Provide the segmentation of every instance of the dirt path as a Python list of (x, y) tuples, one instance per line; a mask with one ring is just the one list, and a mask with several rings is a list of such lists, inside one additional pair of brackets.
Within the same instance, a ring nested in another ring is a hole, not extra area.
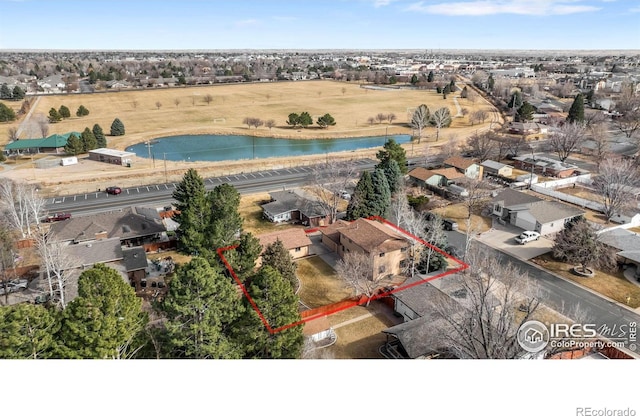
[(31, 106), (29, 111), (22, 122), (20, 124), (17, 129), (16, 137), (20, 137), (21, 134), (23, 130), (27, 125), (34, 111), (40, 102), (41, 96), (38, 96), (35, 101)]

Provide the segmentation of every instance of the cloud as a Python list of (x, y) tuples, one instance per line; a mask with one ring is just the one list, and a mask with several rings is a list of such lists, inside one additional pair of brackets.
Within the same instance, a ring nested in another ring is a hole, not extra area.
[(510, 14), (544, 16), (549, 15), (563, 15), (586, 12), (590, 12), (600, 10), (599, 7), (584, 4), (583, 0), (478, 0), (474, 1), (462, 1), (450, 3), (427, 4), (423, 1), (409, 5), (405, 10), (408, 11), (442, 15), (459, 16), (479, 16), (499, 14)]
[(640, 7), (636, 7), (629, 9), (629, 12), (634, 13), (640, 13)]
[(298, 20), (298, 17), (292, 16), (273, 16), (273, 19), (277, 21), (284, 22), (289, 22)]
[(260, 20), (251, 18), (249, 19), (242, 20), (236, 21), (234, 22), (236, 26), (240, 27), (244, 27), (255, 26), (260, 22), (258, 21)]
[(398, 0), (373, 0), (374, 7), (377, 8), (390, 5), (392, 3)]

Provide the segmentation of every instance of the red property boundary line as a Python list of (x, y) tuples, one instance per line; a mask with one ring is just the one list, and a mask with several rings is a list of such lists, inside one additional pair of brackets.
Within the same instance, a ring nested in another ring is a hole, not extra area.
[[(335, 304), (337, 308), (327, 310), (323, 307), (324, 311), (314, 314), (312, 313), (300, 320), (277, 328), (272, 328), (267, 320), (264, 316), (255, 302), (249, 294), (245, 286), (238, 277), (233, 269), (223, 254), (226, 251), (239, 247), (235, 245), (216, 249), (216, 252), (235, 281), (241, 289), (248, 301), (256, 312), (270, 334), (274, 334), (292, 327), (297, 326), (318, 318), (329, 315), (385, 297), (399, 292), (467, 269), (469, 265), (441, 250), (416, 236), (380, 217), (374, 216), (366, 219), (375, 220), (388, 226), (425, 246), (433, 249), (461, 266), (433, 276), (426, 279), (417, 281), (410, 284), (400, 286), (392, 290), (387, 291), (383, 291), (370, 297), (363, 295), (357, 300), (350, 302), (341, 301)], [(305, 231), (308, 233), (318, 231), (318, 228)]]

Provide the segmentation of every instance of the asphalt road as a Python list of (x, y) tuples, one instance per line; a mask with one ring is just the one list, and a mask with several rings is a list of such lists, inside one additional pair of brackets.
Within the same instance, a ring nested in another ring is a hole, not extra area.
[[(46, 201), (45, 209), (51, 214), (58, 212), (70, 213), (76, 216), (88, 215), (100, 212), (112, 211), (135, 205), (147, 205), (164, 206), (174, 203), (172, 194), (178, 183), (167, 183), (169, 184), (146, 185), (122, 189), (122, 193), (118, 195), (110, 195), (103, 191), (50, 198)], [(218, 185), (225, 183), (231, 184), (242, 194), (248, 194), (262, 192), (267, 192), (297, 187), (309, 182), (314, 168), (307, 166), (208, 178), (204, 180), (206, 189), (211, 189)], [(360, 170), (371, 170), (377, 162), (371, 159), (363, 159), (354, 161)]]
[[(480, 246), (487, 256), (497, 257), (503, 262), (510, 262), (516, 265), (522, 270), (528, 273), (530, 279), (539, 284), (541, 295), (541, 302), (551, 308), (580, 323), (596, 324), (599, 332), (609, 332), (603, 335), (613, 340), (624, 342), (627, 347), (633, 350), (635, 342), (629, 342), (629, 329), (632, 322), (636, 325), (640, 322), (640, 315), (633, 311), (611, 300), (606, 299), (574, 283), (556, 276), (526, 261), (510, 256), (479, 241), (472, 241), (472, 243)], [(449, 244), (457, 247), (463, 252), (466, 236), (459, 231), (447, 232)], [(576, 316), (576, 310), (580, 310), (581, 316)]]

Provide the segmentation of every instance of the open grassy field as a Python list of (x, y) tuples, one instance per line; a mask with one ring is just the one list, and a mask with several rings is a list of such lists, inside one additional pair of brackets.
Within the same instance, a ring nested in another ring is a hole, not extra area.
[[(101, 93), (41, 96), (35, 103), (31, 119), (23, 124), (21, 138), (38, 138), (40, 134), (35, 120), (48, 114), (50, 108), (69, 107), (73, 117), (50, 125), (49, 134), (83, 130), (98, 123), (108, 135), (113, 119), (118, 118), (125, 124), (126, 135), (117, 137), (107, 137), (108, 147), (122, 150), (130, 145), (159, 137), (182, 134), (210, 134), (255, 135), (280, 138), (333, 138), (412, 133), (408, 123), (412, 109), (424, 103), (433, 111), (440, 107), (447, 106), (454, 117), (451, 127), (441, 131), (439, 143), (445, 143), (450, 135), (460, 139), (489, 126), (489, 120), (483, 125), (476, 124), (472, 126), (467, 117), (455, 117), (458, 113), (452, 93), (446, 100), (434, 91), (397, 89), (379, 90), (361, 88), (359, 84), (328, 81), (306, 81), (175, 88)], [(137, 157), (132, 168), (122, 168), (108, 173), (110, 178), (130, 179), (132, 184), (159, 183), (180, 177), (189, 166), (208, 170), (210, 175), (253, 170), (274, 166), (290, 166), (295, 163), (311, 163), (314, 157), (289, 158), (270, 160), (208, 163), (151, 161)], [(50, 169), (36, 178), (33, 173), (20, 171), (32, 170), (33, 165), (30, 160), (21, 160), (4, 174), (20, 179), (43, 184), (45, 188), (62, 185), (85, 180), (92, 175), (69, 166), (55, 172)], [(289, 113), (307, 111), (315, 118), (329, 112), (335, 119), (336, 125), (324, 130), (315, 127), (292, 129), (285, 123)], [(422, 152), (428, 143), (433, 147), (436, 129), (430, 127), (423, 133), (422, 144), (404, 145), (417, 155)], [(242, 123), (245, 117), (255, 117), (265, 120), (273, 119), (277, 125), (271, 129), (264, 127), (250, 129)], [(491, 112), (493, 108), (485, 101), (480, 99), (473, 102), (459, 98), (459, 105), (470, 112), (483, 109)], [(0, 145), (6, 144), (8, 128), (20, 126), (24, 118), (15, 122), (0, 124)], [(395, 114), (397, 118), (393, 123), (369, 123), (367, 119), (378, 114)], [(78, 117), (74, 114), (81, 104), (91, 111), (88, 116)], [(373, 156), (374, 151), (352, 153), (348, 156)], [(209, 94), (213, 100), (208, 104), (205, 99)], [(7, 102), (14, 108), (20, 103)]]

